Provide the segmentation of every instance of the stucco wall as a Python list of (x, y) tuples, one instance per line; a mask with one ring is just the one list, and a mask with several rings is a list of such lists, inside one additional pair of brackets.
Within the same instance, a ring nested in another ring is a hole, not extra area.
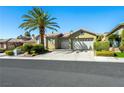
[(56, 39), (50, 38), (48, 39), (47, 40), (47, 48), (50, 50), (54, 50), (55, 48), (55, 44), (56, 46), (55, 41), (55, 40)]
[(6, 44), (4, 43), (0, 43), (0, 48), (2, 48), (6, 49)]
[(96, 36), (93, 35), (88, 33), (83, 33), (79, 35), (74, 38), (92, 38), (96, 39)]

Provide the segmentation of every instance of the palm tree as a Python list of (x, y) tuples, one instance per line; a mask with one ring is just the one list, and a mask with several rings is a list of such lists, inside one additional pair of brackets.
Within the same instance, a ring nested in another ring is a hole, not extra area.
[(27, 14), (26, 14), (21, 17), (25, 20), (23, 20), (24, 22), (18, 27), (25, 29), (23, 30), (28, 30), (29, 32), (37, 29), (39, 30), (41, 45), (42, 43), (44, 47), (44, 36), (47, 28), (48, 29), (49, 29), (57, 31), (57, 28), (60, 28), (56, 22), (53, 21), (57, 18), (54, 18), (49, 15), (47, 14), (49, 13), (44, 12), (41, 8), (37, 7), (32, 8), (34, 9), (28, 11)]

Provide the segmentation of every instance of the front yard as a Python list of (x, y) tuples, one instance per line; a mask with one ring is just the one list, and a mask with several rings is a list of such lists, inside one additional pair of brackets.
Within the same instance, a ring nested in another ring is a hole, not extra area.
[(0, 53), (3, 54), (7, 55), (8, 56), (16, 56), (18, 55), (29, 56), (27, 57), (31, 56), (35, 56), (41, 54), (47, 53), (48, 51), (46, 48), (45, 50), (42, 44), (34, 44), (26, 43), (24, 44), (22, 45), (24, 46), (19, 46), (13, 49), (5, 49), (7, 50), (3, 49), (0, 49)]
[(110, 42), (108, 41), (97, 41), (94, 43), (94, 47), (95, 55), (98, 56), (111, 57), (124, 58), (124, 47), (122, 45), (119, 47), (110, 47)]

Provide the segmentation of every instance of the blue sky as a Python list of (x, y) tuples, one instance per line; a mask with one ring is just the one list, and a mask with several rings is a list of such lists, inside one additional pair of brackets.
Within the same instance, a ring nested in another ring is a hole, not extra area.
[[(124, 7), (118, 6), (113, 7), (111, 6), (91, 6), (93, 7), (86, 6), (88, 7), (84, 6), (77, 7), (75, 6), (54, 6), (42, 6), (43, 10), (49, 13), (52, 17), (56, 17), (57, 18), (56, 22), (58, 23), (61, 28), (57, 30), (60, 32), (68, 32), (72, 30), (75, 31), (81, 28), (83, 29), (83, 28), (88, 30), (92, 32), (98, 33), (102, 33), (111, 31), (114, 27), (120, 23), (124, 22)], [(13, 38), (19, 35), (24, 33), (25, 32), (23, 29), (19, 29), (18, 26), (23, 22), (21, 17), (22, 15), (27, 13), (27, 11), (32, 9), (32, 7), (31, 6), (26, 7), (22, 6), (19, 7), (15, 6), (16, 7), (9, 6), (11, 7), (3, 6), (5, 7), (0, 7), (0, 38), (8, 38), (12, 37)], [(35, 34), (38, 34), (38, 31), (34, 31), (31, 33)], [(51, 33), (51, 31), (49, 30), (47, 30), (47, 33)]]

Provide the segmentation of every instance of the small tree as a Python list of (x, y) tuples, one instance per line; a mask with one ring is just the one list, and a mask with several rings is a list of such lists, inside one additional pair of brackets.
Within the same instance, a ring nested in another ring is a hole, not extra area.
[(121, 42), (119, 48), (121, 52), (124, 52), (124, 29), (121, 34)]
[(99, 35), (97, 38), (97, 41), (101, 41), (104, 36), (103, 35)]
[(28, 31), (24, 33), (25, 38), (26, 37), (30, 37), (30, 35), (31, 37), (30, 32), (28, 32)]

